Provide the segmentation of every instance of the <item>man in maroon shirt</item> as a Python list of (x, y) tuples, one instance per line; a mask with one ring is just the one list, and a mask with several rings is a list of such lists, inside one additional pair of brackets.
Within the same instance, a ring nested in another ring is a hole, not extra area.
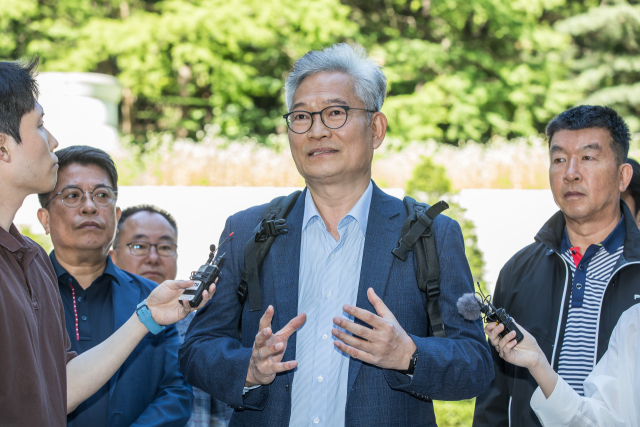
[[(158, 286), (139, 306), (126, 323), (104, 342), (79, 356), (69, 351), (70, 343), (65, 329), (63, 306), (57, 290), (57, 279), (50, 261), (42, 248), (19, 233), (12, 223), (16, 213), (28, 194), (49, 192), (55, 187), (58, 165), (54, 150), (59, 143), (46, 129), (43, 122), (44, 111), (37, 101), (38, 90), (33, 76), (37, 61), (26, 64), (0, 61), (0, 343), (0, 426), (65, 426), (67, 415), (109, 380), (138, 344), (149, 332), (158, 333), (163, 327), (184, 318), (193, 310), (187, 303), (181, 304), (178, 299), (185, 288), (193, 284), (189, 281), (167, 281)], [(212, 284), (201, 305), (209, 300), (215, 289)]]

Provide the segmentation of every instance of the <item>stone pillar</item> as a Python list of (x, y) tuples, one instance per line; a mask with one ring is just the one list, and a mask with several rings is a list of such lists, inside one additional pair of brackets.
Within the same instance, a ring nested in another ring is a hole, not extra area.
[(40, 91), (39, 101), (45, 112), (45, 126), (56, 138), (59, 142), (59, 149), (72, 145), (90, 145), (111, 152), (117, 151), (119, 147), (118, 138), (118, 105), (122, 97), (122, 89), (116, 78), (109, 75), (93, 73), (61, 72), (42, 72), (37, 78)]

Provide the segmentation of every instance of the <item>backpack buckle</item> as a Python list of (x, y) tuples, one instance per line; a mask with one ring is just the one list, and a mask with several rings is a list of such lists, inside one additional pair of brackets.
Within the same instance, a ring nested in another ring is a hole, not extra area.
[(439, 288), (437, 280), (435, 281), (427, 282), (426, 290), (427, 298), (428, 300), (432, 301), (438, 299), (438, 298), (440, 294), (440, 288)]
[(265, 219), (262, 220), (260, 229), (255, 238), (255, 242), (262, 242), (266, 241), (268, 237), (272, 236), (276, 236), (282, 234), (286, 234), (288, 231), (288, 226), (285, 219), (269, 220)]

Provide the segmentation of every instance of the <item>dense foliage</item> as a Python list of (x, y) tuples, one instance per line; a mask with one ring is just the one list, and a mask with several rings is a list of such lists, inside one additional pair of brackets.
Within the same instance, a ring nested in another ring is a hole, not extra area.
[(284, 132), (283, 78), (295, 59), (307, 51), (343, 41), (363, 43), (384, 66), (389, 80), (389, 97), (383, 109), (389, 119), (389, 135), (402, 141), (431, 139), (455, 144), (460, 140), (487, 141), (494, 133), (508, 137), (540, 133), (550, 117), (590, 95), (588, 101), (616, 105), (632, 120), (634, 130), (640, 129), (636, 108), (640, 93), (636, 82), (640, 68), (637, 39), (640, 28), (640, 12), (636, 3), (617, 0), (359, 0), (237, 0), (232, 2), (220, 0), (0, 0), (0, 59), (13, 59), (36, 54), (43, 56), (43, 70), (103, 72), (117, 76), (124, 87), (121, 109), (121, 130), (144, 141), (148, 131), (170, 131), (179, 136), (194, 136), (207, 124), (218, 124), (223, 135), (234, 139), (252, 135), (265, 142), (270, 134)]
[(465, 254), (469, 264), (474, 282), (481, 282), (481, 286), (485, 286), (482, 279), (484, 263), (482, 253), (477, 244), (477, 237), (473, 222), (464, 217), (465, 209), (455, 202), (451, 182), (446, 174), (446, 170), (443, 166), (435, 164), (430, 157), (423, 157), (420, 162), (414, 169), (411, 177), (407, 182), (405, 188), (406, 195), (412, 197), (418, 201), (432, 205), (442, 199), (449, 204), (449, 208), (442, 213), (452, 218), (460, 224), (465, 241)]

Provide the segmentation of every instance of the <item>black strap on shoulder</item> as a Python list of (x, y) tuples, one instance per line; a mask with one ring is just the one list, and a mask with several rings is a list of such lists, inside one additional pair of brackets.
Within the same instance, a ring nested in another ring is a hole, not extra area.
[(244, 304), (248, 297), (250, 311), (261, 311), (261, 298), (259, 282), (259, 269), (276, 237), (281, 234), (286, 234), (288, 230), (286, 219), (301, 192), (298, 190), (287, 196), (281, 196), (274, 199), (269, 203), (262, 216), (261, 221), (257, 226), (254, 233), (245, 246), (245, 267), (242, 275), (242, 279), (237, 292), (240, 303)]
[(432, 206), (416, 202), (413, 198), (406, 196), (403, 201), (408, 215), (403, 225), (398, 246), (392, 252), (400, 261), (405, 261), (407, 252), (414, 247), (415, 259), (417, 267), (416, 276), (419, 289), (427, 295), (427, 310), (432, 336), (446, 338), (445, 328), (438, 302), (440, 293), (439, 280), (439, 265), (437, 255), (436, 240), (432, 228), (433, 222), (438, 215), (449, 207), (446, 202), (440, 201)]

